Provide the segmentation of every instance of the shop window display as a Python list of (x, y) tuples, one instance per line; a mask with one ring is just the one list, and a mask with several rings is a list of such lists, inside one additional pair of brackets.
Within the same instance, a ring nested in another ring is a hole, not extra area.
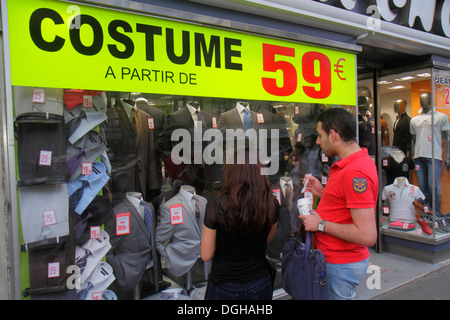
[[(283, 245), (298, 228), (297, 199), (305, 197), (301, 178), (309, 172), (326, 184), (329, 168), (336, 159), (327, 159), (316, 144), (316, 117), (322, 109), (333, 107), (344, 107), (355, 115), (355, 106), (343, 106), (230, 99), (85, 90), (14, 87), (18, 183), (23, 246), (22, 253), (29, 256), (29, 271), (36, 269), (35, 261), (45, 259), (48, 263), (44, 272), (30, 272), (30, 282), (23, 294), (34, 299), (62, 298), (67, 299), (95, 299), (102, 296), (111, 299), (130, 299), (150, 297), (164, 290), (180, 287), (196, 298), (208, 277), (209, 265), (200, 260), (200, 243), (206, 202), (220, 192), (223, 162), (227, 160), (227, 142), (239, 149), (240, 137), (244, 139), (244, 147), (250, 148), (254, 138), (256, 149), (266, 164), (274, 195), (282, 206), (275, 239), (268, 245), (267, 257), (280, 273), (280, 255)], [(65, 274), (68, 266), (80, 267), (81, 277), (72, 286), (56, 275)], [(50, 264), (57, 280), (51, 283), (47, 269)], [(275, 289), (282, 288), (279, 276), (275, 283)], [(44, 214), (35, 215), (36, 209)]]
[[(382, 220), (382, 232), (390, 236), (421, 241), (429, 239), (439, 240), (444, 239), (450, 235), (449, 221), (450, 215), (450, 208), (447, 198), (442, 196), (448, 193), (449, 180), (448, 176), (450, 154), (449, 137), (450, 132), (448, 108), (445, 104), (445, 86), (439, 87), (432, 77), (437, 80), (439, 73), (435, 70), (429, 69), (415, 70), (381, 77), (378, 82), (379, 102), (381, 119), (382, 141), (381, 151), (382, 175), (381, 187), (382, 195), (382, 207), (380, 208)], [(383, 139), (386, 124), (389, 138)], [(370, 85), (368, 81), (361, 81), (359, 85)]]

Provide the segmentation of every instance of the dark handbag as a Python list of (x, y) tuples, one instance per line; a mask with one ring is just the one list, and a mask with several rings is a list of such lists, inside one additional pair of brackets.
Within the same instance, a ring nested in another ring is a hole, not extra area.
[(312, 247), (312, 239), (314, 236), (311, 232), (307, 232), (305, 243), (299, 241), (300, 231), (297, 236), (290, 239), (285, 245), (283, 249), (281, 262), (282, 266), (282, 285), (284, 290), (295, 300), (328, 300), (328, 292), (327, 273), (325, 257), (321, 251)]

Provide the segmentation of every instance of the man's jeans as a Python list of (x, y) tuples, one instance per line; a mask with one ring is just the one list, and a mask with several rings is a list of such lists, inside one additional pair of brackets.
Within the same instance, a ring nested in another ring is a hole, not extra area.
[(333, 264), (327, 263), (328, 289), (329, 300), (352, 300), (356, 298), (356, 288), (364, 279), (367, 273), (367, 269), (369, 264), (369, 260), (368, 258), (360, 262), (344, 264)]
[(272, 289), (272, 281), (270, 276), (265, 277), (246, 284), (232, 283), (226, 283), (218, 285), (210, 285), (208, 300), (271, 300), (273, 292)]
[[(422, 191), (426, 198), (426, 200), (433, 208), (432, 195), (432, 188), (433, 184), (432, 177), (432, 158), (425, 158), (424, 157), (413, 159), (416, 167), (416, 174), (420, 190)], [(435, 213), (440, 213), (441, 207), (440, 177), (442, 162), (443, 161), (435, 159), (434, 161), (435, 177), (435, 204), (433, 209)]]

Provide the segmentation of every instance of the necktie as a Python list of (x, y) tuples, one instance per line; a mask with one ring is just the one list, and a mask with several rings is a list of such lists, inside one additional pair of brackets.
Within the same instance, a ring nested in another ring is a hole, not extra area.
[[(141, 201), (140, 203), (144, 208), (144, 223), (146, 227), (149, 239), (151, 244), (152, 223), (153, 217), (153, 213), (151, 209), (145, 201)], [(147, 265), (148, 266), (151, 264), (152, 260), (152, 256), (151, 254), (148, 262)]]
[(90, 250), (86, 250), (84, 255), (76, 260), (75, 263), (80, 269), (80, 273), (83, 273), (84, 269), (86, 266), (88, 256), (91, 254)]
[(206, 126), (206, 122), (202, 113), (198, 110), (195, 111), (195, 112), (197, 116), (198, 121), (201, 121), (202, 125), (202, 128), (205, 128)]
[(142, 134), (141, 130), (142, 120), (141, 114), (140, 114), (138, 109), (135, 107), (133, 107), (133, 111), (134, 111), (133, 115), (132, 128), (134, 132), (136, 135), (136, 145), (139, 146)]
[(285, 186), (285, 191), (284, 193), (287, 205), (287, 206), (290, 212), (292, 201), (292, 188), (290, 184), (291, 183), (286, 183)]
[(90, 282), (88, 282), (88, 284), (86, 288), (81, 290), (77, 295), (77, 300), (85, 300), (89, 291), (93, 288), (93, 284)]
[(197, 221), (199, 222), (201, 210), (200, 201), (197, 196), (194, 195), (193, 198), (195, 201), (195, 213)]
[(150, 208), (145, 201), (141, 201), (140, 203), (144, 208), (144, 223), (147, 229), (147, 232), (150, 239), (151, 239), (151, 231), (153, 216), (153, 214)]
[(251, 116), (247, 108), (244, 108), (244, 130), (246, 131), (252, 127), (252, 121)]

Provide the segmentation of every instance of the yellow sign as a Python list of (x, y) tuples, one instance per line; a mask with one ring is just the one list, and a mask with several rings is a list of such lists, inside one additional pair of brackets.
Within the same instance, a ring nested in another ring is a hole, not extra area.
[(21, 86), (70, 88), (138, 92), (260, 100), (284, 101), (352, 105), (356, 105), (356, 63), (354, 54), (298, 43), (151, 17), (144, 15), (121, 12), (83, 5), (74, 5), (66, 2), (46, 0), (8, 0), (8, 11), (12, 85)]

